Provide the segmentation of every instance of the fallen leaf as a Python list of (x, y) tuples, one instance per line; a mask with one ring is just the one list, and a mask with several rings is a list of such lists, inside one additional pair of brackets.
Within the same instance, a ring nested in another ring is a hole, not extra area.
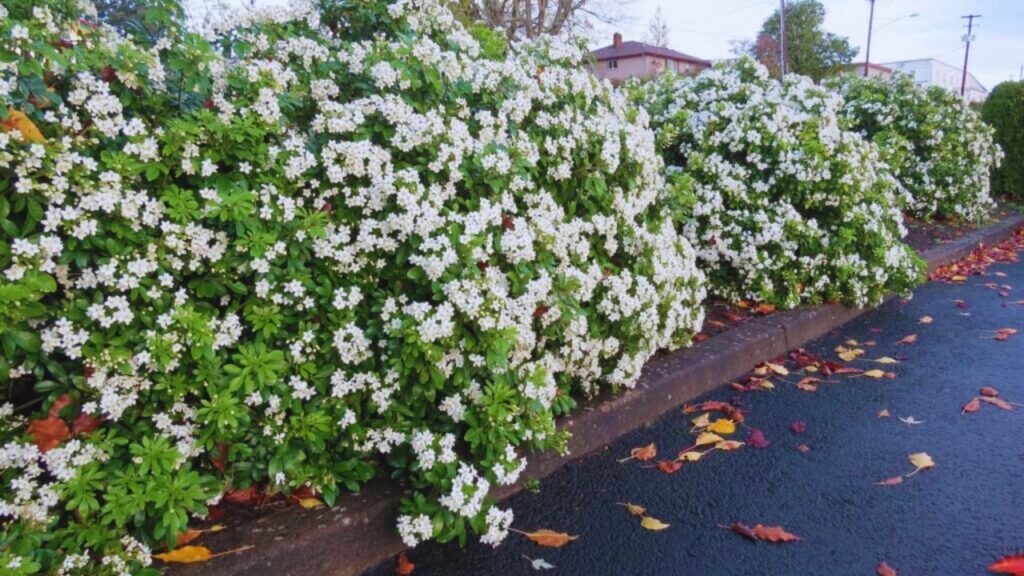
[(710, 413), (703, 413), (698, 417), (691, 420), (692, 425), (697, 428), (702, 428), (708, 426), (710, 422)]
[(399, 555), (395, 572), (399, 576), (408, 576), (412, 574), (416, 566), (410, 562), (404, 552)]
[(789, 374), (788, 369), (783, 366), (779, 364), (775, 364), (770, 362), (765, 362), (766, 367), (776, 374), (781, 376), (785, 376)]
[(890, 566), (884, 561), (879, 563), (876, 569), (877, 576), (898, 576), (897, 571)]
[(324, 503), (320, 499), (316, 498), (308, 497), (310, 498), (302, 498), (298, 500), (299, 505), (305, 509), (318, 509), (324, 507)]
[(977, 396), (970, 401), (962, 407), (962, 413), (973, 413), (977, 412), (980, 408), (980, 400)]
[(677, 472), (682, 466), (682, 463), (677, 460), (664, 460), (658, 462), (656, 466), (661, 471), (669, 474)]
[(635, 459), (639, 461), (649, 461), (656, 457), (657, 453), (655, 442), (645, 446), (632, 449), (629, 457), (619, 460), (620, 463)]
[(726, 419), (719, 419), (707, 426), (707, 430), (718, 434), (726, 434), (726, 435), (734, 433), (736, 429), (736, 425), (732, 420)]
[(734, 523), (729, 528), (733, 531), (751, 540), (759, 540), (777, 543), (799, 541), (799, 537), (786, 531), (782, 526), (766, 526), (758, 524), (751, 528), (741, 523)]
[(821, 381), (821, 379), (813, 377), (805, 377), (796, 383), (796, 387), (802, 390), (810, 392), (816, 392), (818, 388), (816, 383)]
[(877, 485), (884, 486), (890, 486), (897, 485), (902, 483), (904, 479), (902, 476), (897, 476), (893, 477), (874, 483)]
[(1015, 329), (1011, 328), (1004, 328), (999, 330), (998, 330), (993, 338), (998, 341), (1005, 341), (1011, 336), (1019, 332)]
[(754, 313), (765, 315), (773, 313), (776, 311), (776, 306), (766, 303), (759, 303), (754, 309)]
[(914, 416), (909, 416), (907, 417), (899, 417), (899, 420), (903, 422), (908, 425), (919, 425), (925, 422), (917, 420)]
[(20, 132), (20, 138), (29, 142), (40, 143), (45, 142), (45, 138), (36, 125), (26, 114), (18, 110), (12, 108), (8, 108), (8, 115), (6, 120), (0, 121), (0, 131), (6, 133), (13, 130)]
[(982, 387), (979, 392), (982, 396), (991, 397), (999, 397), (999, 392), (995, 389), (991, 387)]
[(876, 379), (886, 377), (886, 372), (882, 370), (878, 369), (867, 370), (867, 371), (863, 372), (863, 376)]
[(929, 324), (933, 323), (933, 318), (929, 316), (924, 316), (919, 319), (919, 323), (924, 324)]
[(630, 503), (617, 503), (620, 505), (626, 507), (629, 513), (635, 516), (641, 517), (646, 514), (646, 509), (642, 506)]
[(907, 475), (908, 477), (917, 473), (923, 470), (934, 468), (935, 464), (932, 458), (925, 452), (911, 454), (908, 459), (912, 465), (915, 466), (915, 470)]
[(799, 434), (804, 432), (806, 428), (806, 424), (802, 421), (795, 421), (790, 424), (790, 430), (794, 433)]
[(209, 549), (203, 546), (183, 546), (174, 550), (160, 554), (154, 554), (153, 557), (167, 563), (195, 563), (208, 561), (214, 556)]
[(994, 405), (1004, 410), (1013, 410), (1013, 406), (1009, 403), (1001, 399), (993, 397), (980, 397), (981, 401)]
[(570, 535), (563, 532), (557, 532), (547, 529), (542, 529), (530, 533), (517, 531), (527, 537), (528, 539), (541, 546), (559, 548), (565, 546), (570, 542), (578, 539), (578, 536)]
[(724, 441), (724, 438), (716, 434), (709, 432), (702, 432), (697, 438), (695, 442), (695, 446), (701, 446), (711, 444), (716, 444), (720, 442)]
[(899, 344), (906, 344), (908, 345), (916, 343), (917, 339), (917, 334), (912, 334), (903, 338), (896, 343)]
[(890, 412), (886, 409), (882, 410), (878, 412), (878, 417), (880, 418), (885, 417), (889, 417), (891, 416)]
[(540, 558), (533, 559), (526, 557), (530, 562), (532, 569), (536, 571), (543, 570), (548, 570), (553, 569), (556, 567), (545, 560)]
[(716, 444), (714, 448), (725, 451), (730, 451), (738, 449), (744, 445), (744, 443), (739, 441), (733, 440), (726, 440)]
[(889, 357), (882, 357), (876, 360), (875, 361), (875, 362), (888, 365), (891, 364), (897, 364), (900, 362), (899, 361), (893, 358)]
[(195, 540), (202, 535), (203, 531), (195, 529), (189, 528), (184, 532), (179, 535), (176, 541), (176, 548), (187, 544)]
[(802, 453), (806, 453), (811, 451), (812, 449), (809, 445), (805, 444), (801, 444), (796, 447), (796, 449)]
[(677, 460), (689, 462), (695, 462), (701, 459), (705, 452), (698, 452), (690, 450), (685, 450), (680, 452), (677, 456)]
[(770, 446), (770, 442), (765, 437), (763, 432), (758, 429), (752, 429), (746, 441), (751, 447), (762, 449)]
[(647, 516), (643, 516), (641, 520), (641, 526), (646, 529), (650, 531), (661, 531), (670, 527), (670, 524), (666, 524), (655, 518)]
[(59, 418), (51, 416), (46, 418), (33, 420), (27, 428), (27, 433), (33, 437), (33, 441), (42, 453), (44, 453), (58, 446), (62, 442), (70, 437), (71, 433), (65, 422)]
[(1010, 574), (1014, 576), (1024, 576), (1024, 554), (1004, 557), (998, 561), (989, 566), (989, 571), (1004, 574)]
[(232, 490), (224, 494), (224, 500), (237, 504), (253, 504), (262, 499), (263, 495), (259, 488), (256, 486), (250, 486), (249, 488)]

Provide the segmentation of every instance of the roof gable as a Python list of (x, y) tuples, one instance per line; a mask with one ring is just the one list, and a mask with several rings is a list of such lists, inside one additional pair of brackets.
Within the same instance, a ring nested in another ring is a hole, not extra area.
[(710, 65), (709, 61), (686, 54), (667, 48), (659, 47), (636, 41), (624, 41), (619, 48), (611, 45), (600, 48), (591, 52), (592, 56), (599, 61), (647, 55), (701, 64)]

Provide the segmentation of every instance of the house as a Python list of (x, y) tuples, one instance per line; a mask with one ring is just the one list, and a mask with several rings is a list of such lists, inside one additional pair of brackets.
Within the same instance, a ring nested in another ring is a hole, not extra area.
[(592, 71), (598, 78), (611, 80), (616, 83), (631, 78), (651, 78), (667, 71), (689, 74), (695, 74), (711, 66), (711, 62), (670, 49), (635, 41), (623, 41), (621, 33), (614, 33), (612, 44), (590, 52), (594, 60)]
[[(960, 94), (962, 75), (962, 69), (934, 59), (920, 59), (885, 63), (883, 65), (893, 70), (911, 75), (917, 85), (925, 87), (939, 86), (955, 94)], [(982, 102), (988, 97), (988, 90), (972, 75), (968, 73), (964, 97), (969, 102)]]
[[(876, 78), (887, 80), (892, 76), (893, 70), (886, 66), (874, 63), (868, 63), (867, 77)], [(864, 62), (848, 64), (845, 68), (845, 73), (854, 74), (858, 76), (865, 76), (864, 71)]]

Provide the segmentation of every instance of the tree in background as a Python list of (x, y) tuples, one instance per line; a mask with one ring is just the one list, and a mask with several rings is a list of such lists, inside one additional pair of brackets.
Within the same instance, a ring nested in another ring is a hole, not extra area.
[(185, 13), (181, 3), (177, 0), (93, 0), (98, 20), (113, 27), (122, 33), (152, 38), (161, 37), (166, 31), (164, 23), (169, 16), (179, 16)]
[(669, 46), (669, 37), (670, 31), (665, 20), (660, 6), (659, 5), (653, 18), (649, 21), (647, 35), (645, 39), (645, 43), (655, 46), (666, 48)]
[(453, 11), (462, 21), (481, 22), (491, 28), (502, 29), (508, 38), (531, 38), (545, 34), (559, 34), (564, 32), (579, 35), (589, 29), (591, 22), (595, 20), (607, 24), (619, 20), (618, 9), (625, 3), (612, 0), (459, 0), (453, 3)]
[(994, 171), (992, 177), (992, 186), (994, 192), (1020, 199), (1024, 198), (1024, 82), (1011, 82), (1002, 82), (992, 90), (982, 109), (983, 119), (995, 129), (995, 142), (1002, 147), (1005, 157), (1002, 166)]
[[(824, 30), (825, 6), (818, 0), (793, 0), (786, 8), (786, 50), (788, 71), (809, 76), (816, 81), (840, 71), (845, 65), (850, 64), (859, 49), (851, 46), (847, 38)], [(756, 40), (741, 43), (737, 51), (751, 55), (765, 65), (774, 76), (779, 75), (780, 14), (778, 9), (764, 22)]]

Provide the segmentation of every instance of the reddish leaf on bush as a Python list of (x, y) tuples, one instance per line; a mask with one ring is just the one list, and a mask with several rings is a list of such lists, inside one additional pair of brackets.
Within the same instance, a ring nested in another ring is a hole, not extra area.
[(989, 571), (1004, 574), (1010, 574), (1014, 576), (1024, 576), (1024, 554), (1007, 556), (989, 566)]
[(221, 442), (217, 444), (214, 452), (215, 456), (211, 458), (211, 463), (214, 468), (223, 473), (225, 471), (229, 448), (229, 444)]
[(237, 504), (244, 504), (249, 505), (257, 503), (262, 499), (263, 495), (262, 491), (257, 486), (251, 486), (244, 489), (238, 489), (227, 492), (224, 496), (225, 501)]
[(897, 571), (890, 566), (884, 561), (879, 563), (876, 569), (877, 576), (898, 576)]
[(51, 406), (48, 416), (52, 418), (59, 418), (61, 410), (74, 402), (69, 394), (63, 394), (57, 398)]
[(75, 435), (91, 433), (99, 428), (102, 422), (102, 419), (91, 414), (83, 412), (76, 417), (72, 424), (72, 431)]
[(408, 576), (412, 574), (415, 568), (415, 564), (410, 563), (404, 552), (399, 555), (395, 572), (399, 576)]
[(64, 421), (53, 416), (42, 419), (32, 420), (26, 432), (33, 437), (33, 441), (37, 446), (41, 452), (46, 452), (56, 447), (62, 442), (70, 437), (71, 433), (68, 427)]
[(771, 445), (770, 443), (765, 437), (763, 432), (759, 429), (752, 429), (746, 440), (747, 444), (755, 448), (766, 448)]

